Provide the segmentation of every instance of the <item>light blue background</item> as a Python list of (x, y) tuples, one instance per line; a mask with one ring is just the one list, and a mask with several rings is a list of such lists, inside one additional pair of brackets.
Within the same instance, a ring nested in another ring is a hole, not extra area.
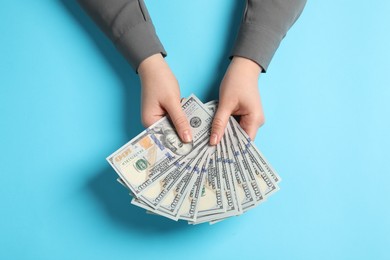
[[(390, 192), (389, 113), (390, 87), (389, 72), (390, 66), (389, 1), (309, 1), (302, 16), (288, 34), (275, 56), (267, 74), (262, 75), (259, 82), (267, 123), (259, 131), (256, 143), (282, 176), (281, 190), (262, 205), (237, 218), (233, 218), (216, 225), (189, 226), (184, 222), (176, 222), (145, 214), (143, 210), (130, 205), (127, 192), (115, 182), (116, 175), (104, 158), (141, 131), (139, 103), (139, 80), (131, 68), (94, 24), (73, 1), (2, 1), (0, 10), (0, 207), (0, 259), (139, 259), (234, 259), (360, 259), (390, 259)], [(167, 60), (179, 80), (183, 97), (193, 92), (205, 101), (216, 98), (218, 86), (228, 62), (227, 57), (239, 24), (243, 2), (231, 0), (197, 1), (166, 0), (156, 1), (147, 0), (147, 4), (159, 35), (169, 54)]]

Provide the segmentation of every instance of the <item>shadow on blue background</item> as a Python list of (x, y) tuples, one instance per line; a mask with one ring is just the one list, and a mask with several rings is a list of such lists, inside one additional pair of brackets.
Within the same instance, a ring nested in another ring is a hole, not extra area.
[(128, 115), (128, 111), (139, 111), (140, 103), (141, 89), (135, 86), (141, 85), (138, 75), (134, 73), (131, 73), (132, 70), (126, 61), (115, 48), (110, 40), (101, 32), (97, 26), (87, 15), (76, 1), (60, 0), (64, 8), (74, 19), (84, 30), (94, 42), (96, 47), (104, 57), (107, 62), (111, 66), (113, 71), (115, 71), (118, 77), (122, 81), (124, 103), (123, 112), (123, 121), (125, 125), (125, 131), (129, 134), (129, 138), (133, 137), (142, 129), (140, 123), (139, 125), (140, 120), (136, 121), (130, 120)]

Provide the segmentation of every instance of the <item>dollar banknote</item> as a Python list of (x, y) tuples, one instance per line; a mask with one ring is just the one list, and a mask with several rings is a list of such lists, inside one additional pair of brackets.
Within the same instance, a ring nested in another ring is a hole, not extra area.
[(164, 117), (130, 141), (107, 158), (108, 161), (137, 198), (148, 186), (164, 177), (164, 175), (194, 157), (201, 151), (202, 146), (208, 139), (212, 117), (208, 109), (196, 97), (192, 95), (182, 104), (182, 108), (190, 122), (193, 137), (193, 141), (189, 143), (183, 143), (178, 136), (172, 124), (167, 117)]
[(209, 162), (205, 179), (201, 192), (197, 208), (197, 218), (204, 216), (222, 213), (227, 211), (227, 206), (228, 200), (231, 200), (229, 194), (229, 199), (225, 193), (226, 189), (223, 187), (223, 183), (222, 176), (217, 169), (216, 163), (217, 155), (217, 150), (211, 156)]
[(177, 221), (184, 220), (191, 224), (209, 223), (214, 224), (234, 216), (238, 216), (262, 203), (271, 195), (278, 191), (281, 178), (239, 124), (234, 117), (230, 117), (223, 137), (217, 146), (209, 146), (209, 137), (211, 129), (211, 124), (218, 106), (218, 101), (211, 101), (203, 104), (194, 94), (182, 101), (182, 108), (189, 121), (194, 141), (187, 143), (181, 142), (169, 118), (164, 117), (151, 126), (106, 158), (119, 176), (117, 181), (127, 189), (132, 199), (130, 203), (145, 209), (147, 213), (164, 217)]

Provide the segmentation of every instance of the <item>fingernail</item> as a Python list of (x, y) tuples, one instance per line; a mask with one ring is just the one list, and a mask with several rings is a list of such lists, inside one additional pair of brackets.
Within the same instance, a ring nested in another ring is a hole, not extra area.
[(210, 145), (216, 145), (217, 144), (217, 140), (218, 138), (217, 134), (212, 134), (210, 138)]
[(184, 130), (183, 137), (184, 142), (188, 142), (187, 143), (192, 141), (191, 135), (190, 134), (188, 130), (186, 130), (185, 132)]

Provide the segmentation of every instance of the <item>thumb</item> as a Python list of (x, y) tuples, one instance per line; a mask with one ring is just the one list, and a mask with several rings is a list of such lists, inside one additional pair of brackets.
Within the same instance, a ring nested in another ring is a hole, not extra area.
[(191, 130), (188, 120), (184, 112), (181, 107), (179, 101), (178, 103), (174, 102), (168, 102), (167, 107), (166, 105), (165, 109), (169, 115), (171, 120), (172, 121), (179, 136), (182, 141), (187, 143), (192, 141), (192, 137)]
[(226, 127), (230, 116), (233, 109), (221, 102), (219, 105), (214, 118), (213, 120), (211, 133), (210, 138), (210, 145), (217, 145), (220, 141), (223, 136)]

